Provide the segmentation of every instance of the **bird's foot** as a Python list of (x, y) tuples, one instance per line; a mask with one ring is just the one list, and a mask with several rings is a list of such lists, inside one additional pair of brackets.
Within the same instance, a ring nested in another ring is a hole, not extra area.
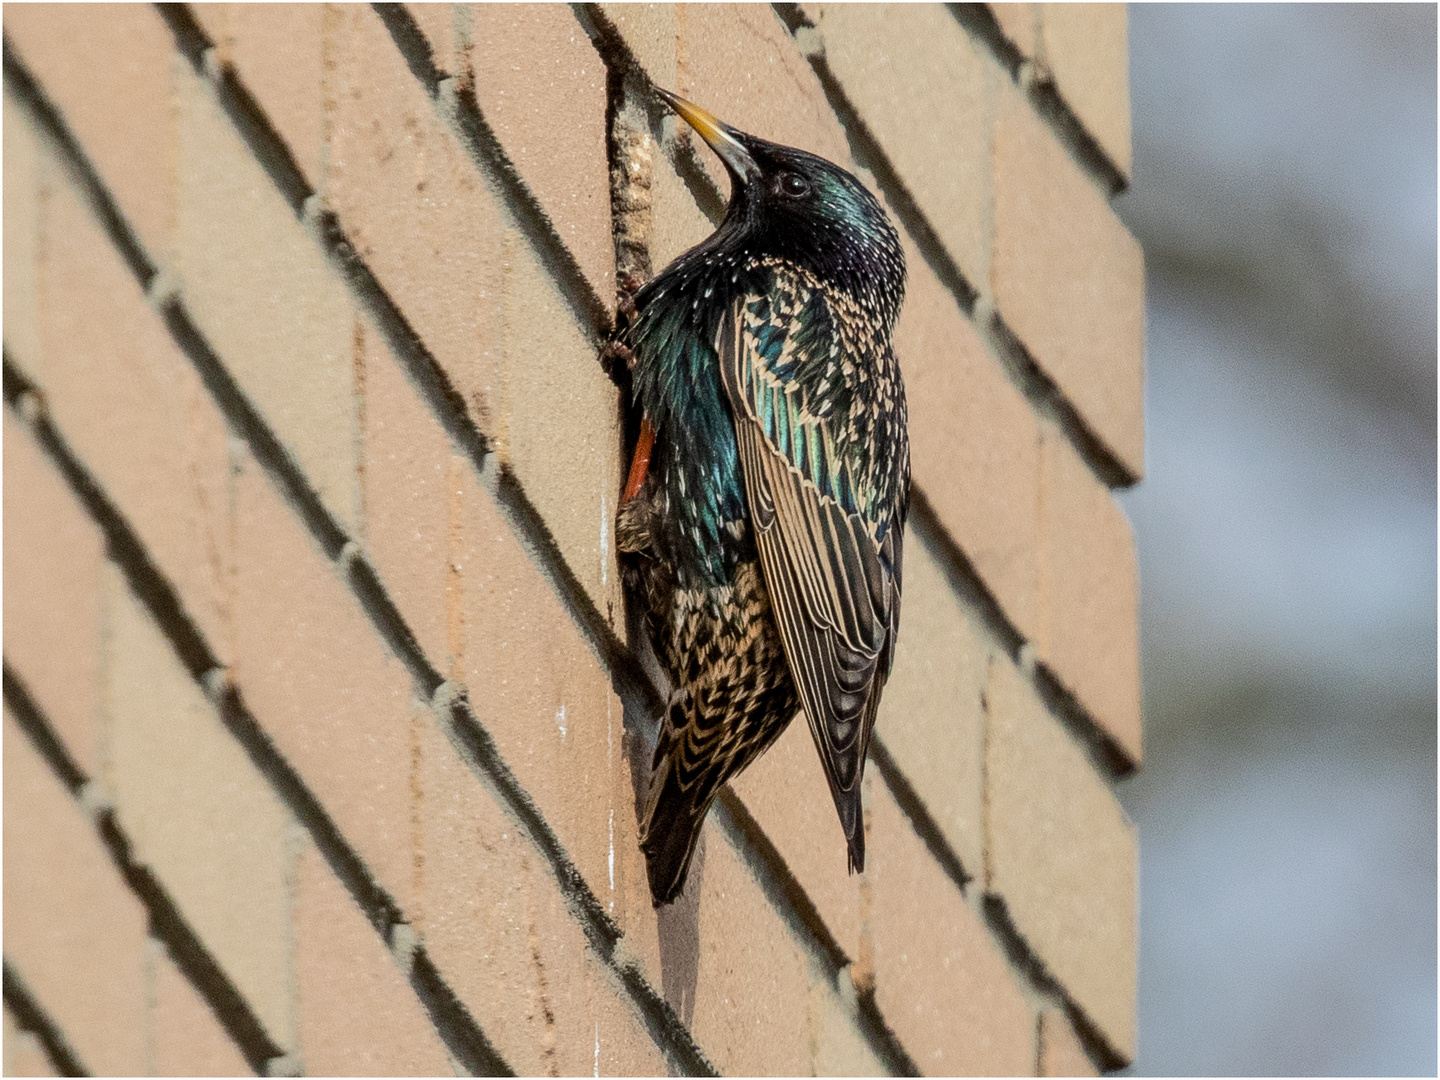
[(623, 389), (629, 373), (634, 367), (636, 361), (633, 353), (629, 347), (619, 341), (611, 340), (602, 348), (598, 360), (609, 378)]

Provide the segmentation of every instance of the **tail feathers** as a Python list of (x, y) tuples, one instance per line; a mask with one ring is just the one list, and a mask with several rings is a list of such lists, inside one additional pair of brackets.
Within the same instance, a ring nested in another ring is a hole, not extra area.
[(865, 835), (863, 821), (861, 786), (858, 781), (846, 792), (832, 786), (832, 793), (846, 839), (848, 855), (848, 868), (851, 873), (863, 872), (865, 860)]
[(671, 762), (665, 759), (652, 777), (650, 793), (647, 799), (646, 818), (641, 847), (647, 858), (647, 871), (654, 907), (673, 902), (683, 890), (710, 798), (697, 806), (694, 796), (698, 793), (681, 791)]

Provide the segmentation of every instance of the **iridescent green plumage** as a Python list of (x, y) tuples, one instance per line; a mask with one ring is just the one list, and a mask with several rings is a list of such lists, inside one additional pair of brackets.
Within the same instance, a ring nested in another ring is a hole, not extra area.
[(720, 153), (732, 176), (732, 203), (718, 231), (637, 292), (634, 311), (617, 333), (617, 345), (632, 357), (635, 397), (654, 436), (653, 455), (640, 493), (622, 506), (617, 534), (633, 599), (644, 610), (650, 639), (677, 688), (656, 748), (642, 840), (656, 904), (678, 895), (706, 810), (720, 786), (773, 742), (803, 703), (846, 835), (851, 867), (864, 868), (859, 777), (898, 629), (902, 542), (909, 473), (904, 392), (889, 337), (903, 297), (904, 266), (896, 234), (878, 203), (850, 174), (815, 156), (736, 132), (688, 104), (666, 97)]

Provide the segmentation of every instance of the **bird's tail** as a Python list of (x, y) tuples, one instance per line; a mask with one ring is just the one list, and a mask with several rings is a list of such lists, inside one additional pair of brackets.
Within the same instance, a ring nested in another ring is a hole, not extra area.
[(674, 901), (683, 890), (710, 799), (697, 804), (697, 791), (681, 792), (673, 763), (667, 758), (652, 776), (647, 802), (642, 848), (647, 858), (647, 871), (653, 902), (656, 907)]

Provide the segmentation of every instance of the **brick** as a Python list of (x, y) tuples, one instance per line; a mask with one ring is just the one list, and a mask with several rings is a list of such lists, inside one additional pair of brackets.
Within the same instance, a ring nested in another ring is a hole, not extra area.
[(650, 226), (647, 239), (652, 271), (657, 274), (676, 258), (708, 237), (714, 230), (719, 221), (711, 221), (697, 205), (691, 192), (665, 158), (660, 148), (652, 143), (651, 196)]
[[(802, 148), (843, 165), (849, 161), (849, 147), (843, 129), (829, 108), (822, 87), (793, 38), (772, 8), (759, 5), (701, 5), (676, 5), (675, 18), (679, 64), (675, 91), (740, 129), (769, 140)], [(677, 117), (675, 130), (695, 142), (700, 158), (722, 192), (728, 193), (728, 180), (718, 159)]]
[(478, 4), (470, 6), (473, 20), (470, 68), (481, 74), (473, 81), (478, 104), (499, 142), (599, 296), (608, 301), (614, 294), (614, 246), (611, 233), (606, 125), (606, 67), (571, 11), (558, 5)]
[(893, 6), (825, 4), (821, 21), (827, 64), (968, 281), (983, 293), (989, 272), (991, 182), (990, 167), (993, 100), (1005, 74), (968, 36), (942, 5), (922, 4)]
[(144, 950), (147, 918), (145, 909), (125, 885), (87, 817), (49, 769), (7, 710), (4, 721), (4, 954), (88, 1069), (99, 1075), (140, 1075), (146, 1071)]
[(413, 904), (409, 727), (413, 685), (403, 665), (390, 653), (333, 567), (251, 459), (246, 458), (237, 472), (236, 680), (257, 719), (402, 910)]
[(1139, 583), (1133, 534), (1124, 510), (1087, 468), (1064, 437), (1048, 426), (1042, 436), (1043, 529), (1041, 576), (1043, 614), (1036, 646), (1038, 657), (1065, 684), (1134, 763), (1142, 758), (1142, 732), (1140, 698)]
[(1046, 3), (1037, 5), (1041, 10), (1040, 23), (1043, 61), (1064, 100), (1122, 173), (1128, 176), (1132, 168), (1131, 121), (1128, 68), (1127, 11), (1121, 3), (1092, 3), (1080, 4)]
[(629, 1007), (589, 953), (579, 926), (566, 909), (553, 877), (529, 843), (456, 754), (435, 723), (427, 719), (417, 726), (423, 879), (418, 925), (430, 955), (518, 1075), (605, 1073), (655, 1075), (665, 1071), (665, 1062)]
[(308, 1075), (443, 1075), (453, 1071), (448, 1054), (401, 970), (362, 912), (311, 844), (305, 844), (298, 856), (296, 900), (296, 977), (299, 1008), (300, 1054)]
[(178, 968), (163, 945), (151, 938), (150, 945), (151, 1010), (150, 1015), (150, 1049), (153, 1074), (160, 1076), (244, 1076), (251, 1071), (246, 1059), (220, 1023), (211, 1007)]
[(370, 326), (362, 325), (364, 440), (362, 479), (364, 487), (364, 545), (386, 588), (431, 661), (442, 670), (448, 670), (452, 660), (447, 634), (447, 583), (451, 572), (447, 558), (449, 498), (447, 488), (452, 455), (450, 440), (431, 411), (423, 403), (383, 341)]
[(21, 1029), (8, 1007), (4, 1011), (4, 1076), (38, 1077), (59, 1075), (39, 1039), (34, 1033)]
[(285, 849), (289, 814), (235, 739), (224, 728), (197, 684), (185, 672), (172, 648), (116, 569), (107, 573), (107, 632), (106, 706), (110, 752), (109, 772), (118, 819), (133, 843), (135, 859), (152, 867), (182, 913), (278, 1044), (294, 1044), (290, 990), (288, 861)]
[(811, 1049), (811, 1076), (879, 1076), (885, 1074), (886, 1067), (879, 1059), (856, 1027), (851, 1011), (844, 1006), (833, 988), (816, 979), (811, 984), (806, 1013)]
[(463, 25), (472, 21), (471, 16), (465, 5), (442, 3), (419, 2), (406, 4), (407, 10), (426, 38), (432, 50), (432, 58), (440, 71), (450, 75), (461, 75), (462, 58), (458, 45), (457, 23)]
[(894, 666), (882, 700), (874, 734), (906, 776), (968, 873), (979, 874), (982, 845), (983, 752), (984, 724), (982, 700), (991, 645), (952, 590), (941, 566), (912, 532), (905, 545), (903, 613)]
[(1009, 659), (994, 658), (987, 687), (986, 808), (986, 890), (1003, 899), (1018, 930), (1055, 977), (1122, 1055), (1134, 1057), (1135, 1037), (1137, 836), (1110, 787), (1095, 773), (1081, 749), (1047, 711)]
[(327, 59), (326, 24), (335, 19), (323, 6), (307, 4), (269, 4), (261, 6), (239, 3), (231, 4), (234, 40), (228, 58), (290, 150), (311, 188), (322, 189), (326, 117), (325, 71)]
[(703, 856), (698, 850), (685, 893), (698, 896), (694, 933), (699, 937), (691, 1031), (720, 1073), (730, 1075), (803, 1075), (812, 1072), (809, 1025), (798, 1009), (780, 1008), (776, 1003), (800, 1001), (808, 996), (810, 984), (806, 961), (778, 915), (729, 844), (721, 837), (712, 820), (705, 825)]
[(224, 364), (297, 461), (328, 510), (352, 530), (358, 516), (355, 318), (342, 283), (331, 273), (322, 254), (214, 102), (206, 86), (188, 72), (177, 73), (180, 125), (180, 176), (176, 259), (188, 308)]
[(1035, 1020), (1016, 973), (1010, 967), (978, 915), (930, 855), (877, 776), (869, 780), (869, 831), (873, 852), (866, 870), (871, 899), (868, 924), (873, 946), (876, 1001), (887, 1022), (922, 1071), (930, 1075), (1024, 1075), (1033, 1073)]
[(153, 7), (100, 4), (17, 7), (4, 12), (4, 27), (18, 54), (59, 110), (136, 230), (143, 244), (158, 258), (169, 249), (174, 169), (171, 80), (174, 58), (174, 39)]
[(4, 593), (5, 657), (14, 666), (75, 760), (91, 776), (100, 771), (99, 730), (101, 619), (101, 575), (105, 549), (105, 539), (19, 421), (6, 409), (4, 416)]
[(760, 759), (752, 764), (730, 784), (780, 854), (820, 914), (828, 929), (852, 962), (860, 956), (860, 879), (848, 872), (845, 838), (803, 710)]
[(595, 344), (576, 326), (565, 302), (520, 232), (508, 231), (505, 244), (504, 337), (504, 434), (497, 447), (502, 460), (509, 464), (549, 528), (567, 562), (599, 610), (608, 614), (613, 626), (622, 621), (618, 570), (610, 537), (622, 484), (619, 392), (597, 363)]
[(23, 364), (37, 371), (42, 361), (39, 344), (39, 310), (38, 279), (41, 254), (41, 201), (45, 173), (40, 142), (25, 113), (10, 94), (4, 96), (3, 150), (5, 179), (3, 187), (3, 261), (6, 273), (3, 300), (5, 347)]
[(989, 3), (990, 9), (1005, 36), (1026, 56), (1035, 56), (1039, 40), (1039, 5), (1030, 3), (1006, 3)]
[(499, 380), (503, 220), (501, 210), (476, 168), (437, 119), (433, 105), (410, 72), (378, 17), (368, 8), (342, 8), (334, 39), (337, 56), (334, 127), (331, 132), (327, 196), (358, 251), (465, 399), (478, 425), (489, 435), (496, 431), (495, 404), (502, 390)]
[(1101, 1074), (1085, 1051), (1068, 1019), (1060, 1009), (1049, 1008), (1040, 1013), (1038, 1029), (1039, 1046), (1038, 1059), (1038, 1074), (1043, 1077), (1095, 1077)]
[(1004, 92), (995, 133), (995, 212), (992, 288), (998, 310), (1012, 330), (1101, 439), (1136, 477), (1143, 471), (1143, 261), (1139, 245), (1107, 203), (1104, 195), (1062, 148), (1016, 90)]
[(640, 65), (657, 85), (681, 93), (677, 57), (677, 23), (681, 13), (677, 5), (664, 3), (604, 3), (599, 5), (603, 14), (614, 26)]
[(182, 597), (186, 608), (221, 656), (228, 656), (229, 473), (226, 424), (189, 361), (181, 354), (145, 300), (138, 283), (68, 184), (49, 198), (49, 249), (42, 276), (46, 299), (41, 323), (45, 356), (42, 388), (53, 416), (68, 442), (129, 522)]
[(461, 537), (453, 559), (459, 569), (451, 600), (460, 643), (458, 669), (476, 716), (495, 739), (503, 757), (542, 812), (600, 902), (621, 916), (630, 911), (653, 925), (643, 867), (625, 856), (636, 848), (636, 802), (627, 755), (636, 753), (625, 737), (626, 716), (607, 674), (578, 632), (550, 582), (535, 567), (489, 494), (480, 488), (473, 470), (455, 472), (454, 526)]
[(910, 274), (906, 300), (893, 336), (906, 384), (914, 479), (938, 517), (1023, 636), (1036, 634), (1038, 616), (1039, 425), (1029, 404), (989, 354), (974, 327), (907, 238), (904, 242)]

